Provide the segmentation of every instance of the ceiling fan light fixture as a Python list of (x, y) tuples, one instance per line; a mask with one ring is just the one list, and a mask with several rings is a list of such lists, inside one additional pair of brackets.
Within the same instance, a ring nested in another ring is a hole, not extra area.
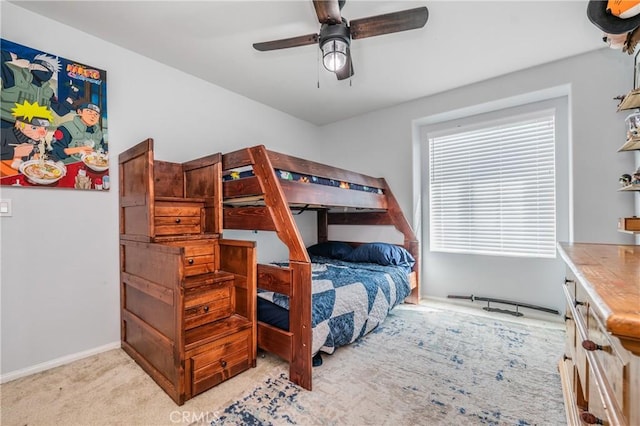
[(348, 44), (340, 38), (325, 40), (321, 47), (323, 58), (323, 64), (326, 69), (331, 72), (336, 72), (342, 69), (347, 64), (347, 52)]
[(323, 64), (328, 71), (336, 73), (345, 67), (349, 60), (349, 55), (348, 50), (350, 43), (350, 32), (345, 19), (339, 24), (322, 24), (319, 36), (319, 46), (322, 52)]

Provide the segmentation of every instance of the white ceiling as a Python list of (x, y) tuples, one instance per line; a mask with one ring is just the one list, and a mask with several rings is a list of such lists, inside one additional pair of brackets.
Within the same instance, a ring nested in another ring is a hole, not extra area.
[(312, 0), (268, 1), (11, 1), (17, 5), (113, 43), (315, 124), (322, 125), (508, 73), (604, 47), (600, 32), (586, 17), (587, 0), (553, 1), (381, 1), (347, 0), (341, 15), (350, 20), (422, 6), (428, 6), (430, 15), (425, 28), (352, 41), (351, 48), (355, 73), (351, 80), (339, 81), (320, 64), (317, 46), (313, 45), (260, 53), (252, 48), (252, 43), (315, 33), (320, 31)]

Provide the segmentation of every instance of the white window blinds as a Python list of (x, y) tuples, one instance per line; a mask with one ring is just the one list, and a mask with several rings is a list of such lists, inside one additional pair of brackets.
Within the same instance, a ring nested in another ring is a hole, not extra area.
[(492, 255), (554, 258), (556, 251), (555, 137), (555, 110), (546, 110), (537, 113), (474, 126), (446, 130), (429, 137), (430, 249), (435, 251)]

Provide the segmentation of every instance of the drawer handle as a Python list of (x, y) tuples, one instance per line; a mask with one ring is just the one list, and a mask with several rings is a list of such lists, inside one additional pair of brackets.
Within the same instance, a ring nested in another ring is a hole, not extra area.
[(590, 340), (585, 340), (582, 342), (582, 346), (584, 349), (589, 351), (602, 350), (603, 348), (602, 346)]
[(176, 224), (178, 224), (182, 221), (181, 220), (180, 218), (176, 218), (175, 221)]
[(565, 354), (563, 354), (563, 361), (571, 360), (573, 359)]
[(224, 360), (221, 360), (220, 363), (223, 368), (226, 368), (227, 364), (228, 363)]
[(604, 424), (603, 420), (600, 419), (591, 413), (589, 412), (582, 412), (580, 415), (581, 420), (585, 423), (590, 424), (595, 424), (602, 425)]
[(565, 321), (572, 320), (572, 317), (565, 315), (564, 318)]
[(208, 313), (209, 309), (209, 306), (204, 306), (203, 309), (204, 313)]
[(569, 279), (565, 277), (565, 284), (571, 283), (575, 283), (575, 281), (571, 279)]
[(576, 307), (580, 305), (585, 305), (585, 302), (578, 301), (577, 299), (574, 299), (574, 306)]
[(188, 262), (191, 266), (194, 262), (194, 259), (189, 259)]

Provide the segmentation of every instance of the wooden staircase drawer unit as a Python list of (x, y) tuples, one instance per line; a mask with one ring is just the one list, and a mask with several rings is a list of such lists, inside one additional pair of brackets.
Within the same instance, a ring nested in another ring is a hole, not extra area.
[(199, 354), (195, 355), (190, 358), (191, 363), (192, 381), (192, 394), (195, 395), (214, 386), (231, 377), (251, 367), (250, 357), (251, 339), (251, 331), (247, 329), (230, 335), (202, 348), (198, 350)]
[(202, 232), (202, 224), (203, 206), (201, 203), (179, 202), (156, 202), (154, 212), (155, 219), (154, 220), (156, 235), (171, 235), (198, 234)]
[(232, 281), (230, 280), (223, 283), (222, 286), (218, 285), (213, 288), (187, 290), (185, 297), (185, 315), (184, 319), (185, 329), (190, 329), (210, 322), (229, 317), (234, 309), (233, 302), (233, 290)]
[(154, 160), (153, 139), (148, 139), (119, 154), (120, 252), (120, 294), (122, 347), (178, 405), (229, 378), (256, 365), (256, 243), (249, 241), (222, 239), (222, 155), (218, 153), (181, 163)]

